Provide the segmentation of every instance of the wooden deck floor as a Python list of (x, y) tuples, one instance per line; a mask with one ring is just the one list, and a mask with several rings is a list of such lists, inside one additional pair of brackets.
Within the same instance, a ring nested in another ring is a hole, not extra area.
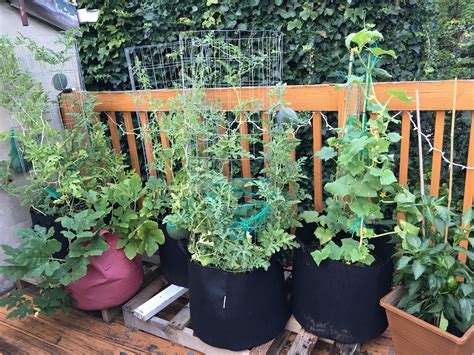
[[(0, 308), (0, 354), (118, 354), (122, 355), (133, 354), (200, 354), (199, 352), (179, 346), (168, 341), (137, 330), (130, 329), (125, 326), (121, 317), (117, 318), (113, 323), (108, 324), (93, 316), (73, 309), (69, 315), (59, 314), (54, 318), (49, 318), (45, 316), (30, 316), (22, 320), (14, 319), (6, 319), (7, 313), (6, 308)], [(394, 355), (390, 338), (385, 335), (375, 340), (362, 346), (360, 354), (389, 355)], [(328, 343), (326, 347), (323, 342), (319, 342), (312, 354), (323, 355), (333, 355), (338, 354)]]

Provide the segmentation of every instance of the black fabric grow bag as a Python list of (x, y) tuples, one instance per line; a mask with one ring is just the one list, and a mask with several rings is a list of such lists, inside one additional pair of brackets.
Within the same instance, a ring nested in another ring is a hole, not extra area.
[(159, 247), (159, 252), (161, 269), (165, 277), (170, 283), (183, 287), (188, 287), (188, 270), (189, 256), (187, 253), (186, 240), (176, 240), (168, 236), (165, 225), (161, 225), (161, 228), (165, 236), (165, 243)]
[(203, 267), (193, 262), (189, 262), (189, 287), (191, 322), (195, 335), (210, 345), (235, 351), (247, 349), (264, 343), (274, 338), (283, 330), (290, 315), (282, 265), (273, 259), (268, 271), (261, 269), (245, 273), (236, 273), (225, 271), (211, 267)]
[(378, 260), (370, 267), (347, 265), (339, 261), (325, 260), (318, 267), (312, 258), (308, 249), (305, 245), (295, 251), (293, 265), (292, 311), (299, 323), (308, 331), (316, 335), (343, 343), (360, 343), (374, 338), (382, 334), (388, 325), (384, 310), (379, 304), (379, 300), (391, 289), (393, 265), (391, 257), (393, 250), (393, 245), (387, 244), (388, 238), (377, 238), (375, 253)]
[(59, 216), (55, 215), (51, 216), (47, 216), (40, 214), (36, 213), (31, 207), (30, 210), (30, 214), (33, 226), (35, 225), (39, 225), (48, 229), (52, 227), (54, 228), (54, 238), (61, 243), (61, 250), (52, 255), (56, 258), (64, 259), (67, 255), (69, 251), (69, 240), (65, 237), (64, 237), (62, 233), (63, 229), (60, 222), (55, 221)]
[(317, 228), (317, 224), (316, 223), (312, 223), (300, 222), (302, 223), (302, 227), (297, 227), (296, 230), (295, 235), (297, 239), (301, 242), (305, 244), (308, 244), (317, 240), (315, 235), (314, 232)]

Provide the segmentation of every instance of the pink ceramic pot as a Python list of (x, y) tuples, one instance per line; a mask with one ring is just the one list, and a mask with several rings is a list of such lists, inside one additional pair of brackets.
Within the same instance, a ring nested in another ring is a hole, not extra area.
[(75, 307), (84, 310), (100, 310), (120, 305), (124, 303), (132, 297), (139, 289), (143, 281), (143, 274), (142, 261), (139, 255), (130, 261), (125, 255), (123, 249), (117, 250), (116, 243), (121, 239), (106, 230), (100, 233), (105, 239), (110, 248), (104, 252), (101, 256), (92, 256), (85, 276), (66, 287), (71, 297), (76, 301)]

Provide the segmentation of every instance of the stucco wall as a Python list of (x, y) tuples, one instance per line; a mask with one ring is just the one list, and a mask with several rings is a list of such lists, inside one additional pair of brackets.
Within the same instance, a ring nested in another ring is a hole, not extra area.
[[(48, 43), (53, 43), (58, 34), (57, 30), (44, 23), (29, 16), (29, 26), (23, 27), (21, 21), (18, 10), (14, 9), (5, 0), (0, 0), (0, 34), (14, 38), (19, 32), (41, 44), (48, 46)], [(10, 196), (4, 192), (0, 190), (0, 244), (5, 244), (14, 245), (18, 242), (14, 231), (19, 227), (31, 226), (31, 222), (27, 207), (21, 206), (18, 199)], [(15, 121), (8, 112), (0, 108), (0, 132), (4, 132), (16, 126)], [(51, 84), (51, 76), (40, 76), (41, 68), (33, 68), (30, 62), (28, 63), (29, 69), (34, 73), (36, 78), (41, 81), (47, 90), (51, 90), (51, 96), (56, 94)], [(10, 141), (0, 141), (0, 160), (9, 159)], [(0, 294), (12, 287), (11, 283), (0, 275)], [(53, 123), (56, 127), (60, 126), (58, 114), (53, 110), (51, 117)], [(2, 250), (0, 250), (0, 266), (4, 263), (5, 257)], [(20, 182), (23, 176), (14, 176)], [(20, 56), (25, 55), (19, 52)]]

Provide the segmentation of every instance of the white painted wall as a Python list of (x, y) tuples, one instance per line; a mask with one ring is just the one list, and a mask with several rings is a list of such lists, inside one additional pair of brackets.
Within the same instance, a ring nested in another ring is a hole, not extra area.
[[(58, 31), (47, 24), (29, 16), (29, 26), (22, 26), (19, 11), (11, 6), (4, 0), (0, 0), (0, 34), (15, 38), (18, 32), (36, 41), (40, 44), (54, 49), (54, 42), (58, 35)], [(18, 199), (10, 196), (4, 192), (0, 190), (0, 244), (16, 245), (17, 241), (15, 230), (20, 227), (28, 227), (32, 224), (27, 207), (22, 207)], [(51, 83), (51, 74), (59, 70), (56, 68), (38, 66), (26, 53), (26, 51), (19, 51), (19, 55), (22, 63), (30, 70), (35, 78), (43, 83), (44, 89), (51, 90), (50, 97), (54, 98), (56, 93)], [(15, 121), (8, 112), (0, 108), (0, 132), (7, 131), (16, 126)], [(68, 81), (72, 87), (78, 87), (78, 81), (77, 74), (74, 73), (71, 62), (66, 64), (62, 70), (68, 77)], [(9, 159), (10, 141), (0, 141), (0, 160)], [(57, 107), (51, 106), (50, 118), (54, 126), (60, 128), (61, 125)], [(10, 282), (0, 275), (0, 294), (12, 286)], [(5, 257), (0, 249), (0, 266), (4, 263)], [(15, 178), (21, 181), (22, 176), (16, 176)]]

